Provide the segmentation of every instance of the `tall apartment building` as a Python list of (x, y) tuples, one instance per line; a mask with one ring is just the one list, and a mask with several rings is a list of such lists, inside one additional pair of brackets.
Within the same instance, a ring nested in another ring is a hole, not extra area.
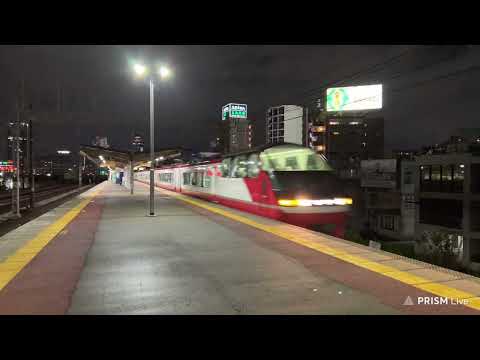
[(419, 176), (416, 179), (418, 211), (415, 234), (416, 238), (420, 238), (424, 232), (440, 232), (448, 235), (456, 241), (460, 256), (464, 264), (480, 271), (480, 156), (469, 153), (447, 153), (443, 154), (429, 154), (415, 157)]
[(218, 142), (221, 147), (217, 150), (225, 153), (231, 153), (250, 149), (252, 146), (252, 127), (247, 115), (247, 105), (243, 104), (229, 103), (222, 107), (222, 119), (219, 125), (220, 129), (220, 134)]
[(331, 164), (342, 178), (359, 178), (360, 174), (360, 163), (362, 160), (375, 159), (380, 159), (384, 157), (384, 119), (380, 117), (378, 118), (373, 118), (354, 116), (330, 116), (326, 121), (313, 123), (309, 132), (309, 146), (318, 152), (325, 155)]
[(144, 152), (144, 141), (142, 136), (138, 134), (135, 134), (132, 139), (132, 141), (131, 145), (134, 152)]
[(304, 111), (303, 107), (292, 105), (282, 105), (268, 108), (266, 115), (266, 144), (285, 142), (301, 145), (306, 145), (306, 126), (304, 120)]
[(106, 148), (109, 148), (110, 146), (108, 143), (108, 139), (109, 138), (105, 137), (96, 136), (94, 140), (92, 141), (92, 145), (95, 146)]

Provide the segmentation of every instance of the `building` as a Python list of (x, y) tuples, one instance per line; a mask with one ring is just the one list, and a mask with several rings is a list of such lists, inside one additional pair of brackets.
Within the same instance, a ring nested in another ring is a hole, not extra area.
[(312, 127), (322, 131), (317, 137), (322, 139), (317, 139), (318, 146), (314, 143), (313, 148), (319, 152), (324, 154), (335, 169), (341, 178), (360, 178), (360, 163), (362, 160), (375, 159), (380, 159), (384, 157), (384, 122), (383, 118), (350, 117), (343, 116), (341, 117), (331, 117), (326, 121), (324, 125), (316, 125)]
[(306, 136), (306, 127), (303, 114), (304, 111), (302, 107), (294, 105), (282, 105), (268, 108), (266, 115), (266, 144), (287, 142), (288, 143), (292, 143), (300, 145), (305, 145), (307, 141)]
[(108, 139), (109, 138), (105, 137), (96, 136), (94, 140), (92, 141), (92, 145), (95, 146), (106, 148), (108, 148), (110, 147), (108, 143)]
[(448, 140), (444, 142), (435, 145), (427, 146), (422, 148), (421, 154), (434, 154), (457, 153), (465, 153), (480, 154), (480, 128), (460, 128), (455, 130)]
[(380, 238), (386, 240), (394, 240), (413, 241), (415, 232), (415, 203), (414, 199), (415, 189), (414, 183), (416, 166), (414, 161), (402, 159), (377, 159), (373, 160), (365, 160), (361, 161), (361, 185), (365, 192), (365, 201), (367, 230), (373, 233)]
[(74, 180), (78, 178), (78, 160), (73, 156), (69, 150), (58, 150), (56, 154), (49, 154), (38, 156), (35, 162), (35, 175), (44, 176), (60, 180)]
[(138, 134), (135, 134), (133, 137), (131, 145), (134, 152), (144, 152), (144, 140), (142, 136)]
[(392, 158), (400, 160), (414, 160), (415, 156), (419, 153), (418, 152), (417, 150), (409, 149), (402, 149), (398, 150), (392, 150)]
[(220, 134), (216, 151), (220, 151), (224, 153), (236, 152), (248, 149), (252, 147), (252, 126), (247, 117), (247, 105), (243, 104), (229, 103), (222, 107), (222, 119), (219, 125), (219, 132)]
[(415, 238), (419, 239), (430, 232), (438, 232), (446, 235), (455, 242), (455, 247), (463, 264), (479, 271), (480, 267), (480, 156), (470, 153), (456, 152), (458, 153), (429, 154), (418, 156), (415, 162), (418, 172), (415, 185), (418, 190), (416, 198), (418, 205), (415, 232)]
[[(29, 122), (10, 122), (8, 126), (7, 137), (7, 158), (13, 160), (14, 165), (19, 168), (19, 175), (22, 188), (28, 185), (29, 168), (28, 163), (28, 153), (29, 149), (28, 145), (29, 139)], [(19, 162), (17, 165), (17, 160), (15, 151), (16, 147), (16, 139), (18, 135), (18, 147)]]
[(360, 175), (360, 161), (370, 159), (380, 159), (384, 157), (384, 121), (382, 116), (383, 88), (381, 84), (328, 88), (322, 97), (317, 100), (317, 107), (308, 117), (308, 146), (319, 153), (324, 154), (335, 169), (340, 177), (350, 179), (358, 179)]

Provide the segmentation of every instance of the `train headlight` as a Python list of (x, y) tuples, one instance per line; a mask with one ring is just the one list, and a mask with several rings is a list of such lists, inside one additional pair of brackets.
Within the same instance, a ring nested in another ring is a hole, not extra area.
[(288, 200), (280, 199), (282, 200), (278, 200), (278, 204), (281, 206), (295, 207), (298, 206), (311, 206), (313, 205), (312, 200), (304, 199), (298, 199)]
[(332, 199), (323, 199), (319, 200), (301, 199), (281, 199), (277, 201), (280, 206), (292, 207), (301, 206), (303, 207), (317, 205), (315, 206), (336, 205), (352, 205), (354, 201), (350, 198), (336, 198)]
[(299, 201), (297, 200), (293, 200), (281, 199), (277, 201), (280, 206), (285, 206), (292, 207), (299, 206)]
[(353, 203), (353, 202), (352, 198), (335, 198), (334, 200), (334, 204), (337, 205), (352, 205)]

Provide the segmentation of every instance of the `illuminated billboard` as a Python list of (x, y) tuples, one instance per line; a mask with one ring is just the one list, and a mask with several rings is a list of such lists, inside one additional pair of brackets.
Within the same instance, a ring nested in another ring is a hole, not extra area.
[(229, 118), (233, 118), (246, 119), (247, 117), (247, 106), (246, 104), (242, 104), (230, 103), (231, 104), (224, 105), (222, 108), (222, 120), (226, 120)]
[(346, 87), (328, 88), (327, 91), (327, 111), (333, 112), (346, 111), (354, 111), (365, 110), (382, 109), (382, 84), (377, 85), (357, 86)]

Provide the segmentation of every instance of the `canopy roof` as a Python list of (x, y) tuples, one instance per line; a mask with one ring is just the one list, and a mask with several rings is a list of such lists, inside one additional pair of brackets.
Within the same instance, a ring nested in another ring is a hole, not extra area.
[[(129, 151), (118, 150), (110, 148), (105, 148), (97, 146), (85, 145), (80, 145), (80, 155), (87, 157), (87, 158), (98, 166), (108, 167), (112, 169), (119, 168), (124, 168), (130, 165), (130, 161), (133, 161), (133, 167), (142, 166), (149, 167), (150, 157), (150, 153), (141, 152), (136, 153)], [(182, 153), (187, 149), (179, 148), (167, 148), (165, 149), (160, 149), (154, 152), (155, 159), (162, 157), (166, 160), (176, 158), (182, 156)]]

